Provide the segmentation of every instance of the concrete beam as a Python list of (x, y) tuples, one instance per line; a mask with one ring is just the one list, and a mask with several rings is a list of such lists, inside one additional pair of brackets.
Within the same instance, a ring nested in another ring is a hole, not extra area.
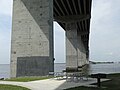
[(67, 15), (69, 16), (65, 15), (67, 16), (58, 16), (54, 17), (54, 21), (60, 22), (63, 23), (72, 23), (82, 21), (88, 19), (92, 18), (91, 17), (90, 15)]
[(79, 35), (85, 35), (90, 33), (88, 31), (80, 32), (78, 30)]

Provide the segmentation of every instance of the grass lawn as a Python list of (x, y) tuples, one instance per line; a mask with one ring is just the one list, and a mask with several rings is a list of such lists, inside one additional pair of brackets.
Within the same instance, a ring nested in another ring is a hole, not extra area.
[(120, 73), (116, 73), (118, 74), (108, 74), (107, 77), (108, 79), (112, 79), (111, 80), (103, 82), (101, 84), (102, 87), (99, 88), (95, 87), (86, 87), (82, 86), (74, 88), (66, 89), (67, 90), (120, 90)]
[(5, 79), (5, 81), (12, 81), (25, 82), (33, 81), (38, 80), (42, 80), (52, 78), (52, 76), (50, 77), (51, 76), (47, 77), (21, 77), (17, 78)]
[(24, 87), (12, 85), (8, 85), (0, 84), (0, 90), (31, 90), (29, 89)]

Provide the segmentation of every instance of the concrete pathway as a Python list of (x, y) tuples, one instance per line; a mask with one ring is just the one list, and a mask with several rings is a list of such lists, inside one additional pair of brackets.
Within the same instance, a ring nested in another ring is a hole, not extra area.
[[(6, 81), (0, 81), (0, 84), (5, 84), (16, 85), (26, 87), (32, 90), (61, 90), (73, 87), (82, 86), (88, 86), (93, 83), (96, 83), (97, 82), (96, 79), (94, 79), (82, 80), (76, 83), (74, 82), (66, 82), (66, 80), (61, 80), (51, 79), (47, 79), (45, 80), (40, 80), (28, 82), (20, 82)], [(109, 80), (107, 79), (103, 79), (105, 80), (101, 80), (104, 81)]]

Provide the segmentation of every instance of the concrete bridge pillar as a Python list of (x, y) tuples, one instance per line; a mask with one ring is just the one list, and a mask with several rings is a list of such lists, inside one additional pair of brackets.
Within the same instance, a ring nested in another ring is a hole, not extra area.
[(78, 62), (77, 47), (77, 27), (76, 23), (66, 23), (66, 69), (68, 70), (72, 70), (70, 69), (75, 70), (76, 70), (78, 66)]
[(79, 32), (77, 35), (77, 40), (78, 44), (77, 42), (78, 48), (77, 46), (78, 58), (78, 67), (82, 67), (83, 65), (87, 64), (86, 61), (87, 60), (86, 56), (86, 52), (82, 39), (81, 41), (81, 36)]
[(54, 62), (53, 58), (54, 58), (53, 37), (53, 0), (14, 0), (13, 3), (13, 15), (12, 34), (11, 53), (11, 77), (28, 76), (39, 76), (48, 75), (49, 72), (53, 72), (54, 70)]
[(73, 23), (66, 23), (66, 69), (69, 70), (77, 70), (82, 67), (82, 66), (86, 64), (87, 59), (86, 56), (86, 52), (83, 42), (81, 38), (81, 36), (80, 32), (77, 31), (77, 25), (74, 21)]

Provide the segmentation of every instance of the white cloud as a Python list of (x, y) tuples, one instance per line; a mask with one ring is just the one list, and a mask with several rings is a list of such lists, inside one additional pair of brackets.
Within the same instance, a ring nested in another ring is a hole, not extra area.
[(65, 32), (57, 22), (54, 22), (54, 48), (55, 58), (55, 62), (59, 63), (57, 62), (61, 63), (59, 62), (65, 62)]
[(112, 6), (110, 1), (106, 0), (93, 0), (93, 4), (92, 13), (92, 19), (97, 22), (102, 19), (106, 17), (104, 16), (108, 16), (109, 17), (111, 13), (111, 6)]
[[(91, 26), (90, 43), (90, 58), (93, 60), (99, 60), (97, 61), (104, 60), (111, 60), (111, 58), (114, 59), (112, 60), (117, 60), (118, 57), (115, 55), (119, 55), (117, 54), (120, 53), (120, 49), (119, 51), (120, 45), (120, 34), (119, 36), (120, 32), (119, 28), (120, 19), (119, 14), (120, 16), (120, 5), (119, 7), (120, 0), (93, 0), (92, 17), (91, 22)], [(115, 53), (113, 58), (112, 56), (114, 55), (111, 55), (114, 53), (111, 53), (109, 51), (114, 52)], [(111, 56), (107, 57), (108, 54)], [(109, 52), (109, 53), (105, 54), (107, 52)]]
[(10, 34), (10, 30), (7, 30), (7, 32), (4, 32), (4, 31), (0, 29), (0, 64), (2, 64), (9, 63), (10, 59), (10, 40), (11, 42), (10, 38), (11, 38)]
[(111, 56), (115, 54), (112, 52), (108, 52), (110, 53), (107, 53), (105, 54)]
[(11, 39), (10, 41), (11, 37), (10, 35), (11, 31), (11, 24), (12, 10), (12, 0), (0, 0), (0, 62), (1, 64), (8, 63), (9, 63), (10, 59), (10, 43)]
[(7, 15), (13, 16), (12, 15), (12, 6), (13, 0), (0, 0), (0, 14)]

